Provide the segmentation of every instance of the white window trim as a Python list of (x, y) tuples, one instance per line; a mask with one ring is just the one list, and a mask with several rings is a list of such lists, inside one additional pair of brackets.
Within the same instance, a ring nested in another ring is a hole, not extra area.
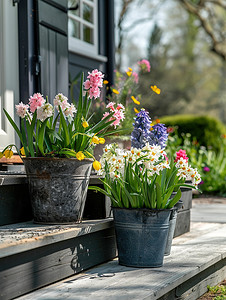
[[(84, 41), (81, 40), (74, 37), (69, 36), (68, 41), (69, 52), (73, 52), (86, 57), (90, 57), (97, 60), (102, 62), (106, 62), (107, 61), (107, 57), (98, 54), (98, 5), (97, 0), (93, 0), (93, 2), (85, 0), (82, 0), (82, 2), (86, 3), (93, 7), (94, 11), (93, 9), (94, 15), (93, 14), (94, 21), (93, 19), (93, 24), (91, 24), (85, 20), (81, 20), (81, 18), (74, 15), (72, 15), (69, 10), (68, 17), (72, 19), (77, 20), (83, 24), (84, 24), (94, 29), (94, 43), (93, 45)], [(82, 30), (80, 27), (80, 33), (82, 36)]]
[[(19, 94), (19, 78), (18, 55), (18, 30), (17, 11), (17, 7), (12, 5), (12, 1), (0, 1), (0, 62), (1, 66), (0, 73), (0, 137), (0, 151), (4, 149), (8, 144), (15, 144), (15, 140), (17, 141), (17, 138), (15, 139), (15, 132), (13, 128), (5, 116), (3, 110), (4, 107), (12, 118), (19, 119), (15, 117), (14, 110), (15, 112), (15, 106), (18, 102)], [(4, 125), (2, 128), (2, 124)]]

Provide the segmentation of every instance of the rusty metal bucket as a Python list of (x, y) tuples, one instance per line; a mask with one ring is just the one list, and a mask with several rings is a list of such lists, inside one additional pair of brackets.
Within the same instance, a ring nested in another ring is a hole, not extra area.
[(82, 218), (87, 192), (92, 165), (92, 160), (89, 159), (85, 159), (81, 161), (73, 158), (41, 158), (36, 157), (32, 158), (23, 158), (26, 172), (28, 179), (29, 189), (35, 223), (46, 224), (64, 224), (80, 222)]

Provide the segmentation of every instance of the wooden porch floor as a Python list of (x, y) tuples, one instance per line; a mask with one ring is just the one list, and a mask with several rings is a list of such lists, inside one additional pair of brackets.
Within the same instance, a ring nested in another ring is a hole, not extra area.
[(18, 298), (16, 299), (25, 300), (37, 299), (40, 300), (49, 300), (68, 299), (81, 300), (85, 299), (96, 300), (114, 300), (118, 299), (122, 300), (131, 299), (159, 299), (166, 300), (181, 299), (195, 300), (206, 291), (208, 284), (213, 285), (226, 278), (226, 224), (218, 223), (193, 222), (191, 225), (191, 231), (173, 240), (171, 255), (164, 258), (164, 263), (163, 267), (154, 269), (148, 268), (135, 268), (120, 266), (117, 259), (108, 262), (71, 277)]

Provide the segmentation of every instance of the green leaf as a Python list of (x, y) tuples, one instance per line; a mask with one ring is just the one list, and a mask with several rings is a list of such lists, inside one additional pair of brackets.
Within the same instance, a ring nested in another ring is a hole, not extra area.
[(60, 106), (59, 105), (60, 115), (60, 123), (62, 124), (62, 128), (64, 129), (62, 129), (64, 137), (65, 147), (68, 147), (70, 143), (70, 139), (68, 127), (64, 116), (62, 110)]
[(179, 189), (175, 196), (171, 199), (170, 200), (168, 203), (166, 208), (171, 208), (180, 200), (181, 196), (181, 190)]
[(174, 190), (174, 186), (171, 186), (167, 191), (163, 199), (163, 201), (161, 207), (163, 210), (165, 208), (168, 201), (168, 200), (172, 194), (173, 190)]
[(44, 149), (44, 141), (45, 131), (48, 119), (46, 119), (41, 125), (38, 133), (38, 137), (37, 139), (38, 143), (38, 147), (42, 155), (45, 156)]
[(157, 206), (156, 204), (157, 209), (161, 209), (162, 201), (162, 193), (160, 184), (159, 184), (157, 181), (155, 185), (156, 189), (156, 194)]
[(13, 127), (17, 134), (20, 139), (21, 142), (24, 146), (25, 142), (26, 141), (24, 141), (21, 133), (15, 122), (14, 122), (6, 110), (3, 108), (3, 110), (6, 116), (10, 123)]

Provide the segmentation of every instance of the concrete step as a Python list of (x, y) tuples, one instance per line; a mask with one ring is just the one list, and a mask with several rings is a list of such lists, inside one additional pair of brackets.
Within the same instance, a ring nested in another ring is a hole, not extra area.
[(168, 300), (179, 299), (195, 300), (207, 291), (207, 285), (214, 285), (226, 278), (226, 224), (212, 223), (202, 223), (196, 222), (191, 224), (191, 231), (173, 240), (171, 255), (164, 258), (164, 263), (163, 267), (154, 269), (148, 268), (132, 268), (119, 265), (117, 259), (115, 259), (57, 283), (43, 288), (24, 296), (17, 298), (21, 300), (39, 299), (37, 300), (64, 299), (70, 299), (79, 300), (88, 299), (97, 300), (101, 299), (106, 300), (152, 299)]

